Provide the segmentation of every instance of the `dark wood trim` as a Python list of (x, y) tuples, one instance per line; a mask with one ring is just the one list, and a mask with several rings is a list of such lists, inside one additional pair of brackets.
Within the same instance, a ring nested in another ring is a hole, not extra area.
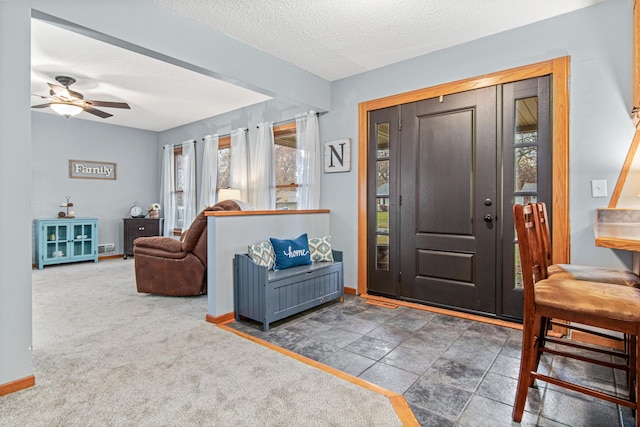
[(235, 321), (235, 312), (231, 312), (218, 316), (214, 316), (210, 314), (206, 313), (206, 321), (217, 325), (221, 325)]
[(552, 141), (553, 163), (552, 175), (553, 189), (552, 213), (553, 229), (553, 263), (568, 263), (570, 259), (569, 194), (569, 97), (568, 82), (570, 71), (570, 57), (566, 56), (551, 60), (471, 78), (368, 101), (358, 104), (358, 291), (361, 295), (366, 294), (367, 278), (367, 175), (368, 115), (370, 111), (455, 93), (548, 75), (552, 76), (553, 103), (552, 108), (553, 120)]
[(35, 385), (35, 375), (30, 375), (30, 376), (3, 384), (0, 384), (0, 396), (2, 396), (22, 390), (31, 387)]
[(356, 288), (348, 287), (344, 287), (344, 293), (346, 294), (357, 295), (357, 290)]

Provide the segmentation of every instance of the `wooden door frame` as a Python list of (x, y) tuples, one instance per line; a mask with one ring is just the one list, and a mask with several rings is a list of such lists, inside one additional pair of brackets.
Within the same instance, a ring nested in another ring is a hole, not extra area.
[(569, 98), (568, 80), (570, 73), (570, 56), (565, 56), (547, 61), (453, 82), (359, 103), (358, 108), (358, 284), (357, 290), (359, 295), (367, 295), (367, 190), (368, 186), (367, 171), (369, 161), (368, 154), (368, 115), (369, 111), (385, 108), (445, 95), (547, 75), (551, 75), (552, 111), (552, 183), (553, 263), (568, 263), (570, 258), (569, 197)]

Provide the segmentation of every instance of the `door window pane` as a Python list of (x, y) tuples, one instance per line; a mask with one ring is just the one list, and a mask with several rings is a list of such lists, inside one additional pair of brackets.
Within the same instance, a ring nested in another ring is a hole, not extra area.
[(537, 196), (533, 195), (518, 195), (520, 196), (515, 196), (514, 201), (515, 204), (526, 205), (524, 204), (532, 203), (536, 203), (537, 201)]
[(517, 243), (515, 245), (515, 249), (514, 253), (515, 257), (515, 266), (514, 270), (515, 274), (514, 287), (516, 289), (522, 289), (523, 287), (522, 269), (520, 257), (519, 247)]
[(380, 123), (376, 125), (377, 156), (377, 158), (389, 158), (389, 123)]
[(377, 216), (377, 232), (389, 234), (389, 198), (376, 198)]
[(538, 151), (537, 146), (529, 146), (525, 147), (515, 148), (515, 169), (514, 173), (515, 185), (515, 191), (528, 191), (533, 192), (537, 191), (537, 155)]
[(376, 269), (378, 270), (389, 271), (389, 236), (383, 235), (377, 235), (376, 256)]
[[(516, 100), (516, 143), (527, 142), (536, 142), (537, 138), (538, 120), (538, 96)], [(520, 141), (520, 139), (525, 139), (528, 141)]]
[(376, 194), (382, 196), (389, 195), (389, 160), (376, 161)]

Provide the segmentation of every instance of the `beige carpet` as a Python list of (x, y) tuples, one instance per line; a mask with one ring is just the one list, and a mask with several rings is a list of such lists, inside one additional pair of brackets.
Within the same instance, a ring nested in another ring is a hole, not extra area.
[(5, 426), (269, 426), (395, 426), (402, 425), (387, 398), (221, 329), (205, 321), (207, 297), (175, 298), (144, 295), (136, 293), (132, 260), (114, 259), (100, 262), (47, 267), (33, 272), (33, 315), (35, 387), (0, 397), (0, 425)]

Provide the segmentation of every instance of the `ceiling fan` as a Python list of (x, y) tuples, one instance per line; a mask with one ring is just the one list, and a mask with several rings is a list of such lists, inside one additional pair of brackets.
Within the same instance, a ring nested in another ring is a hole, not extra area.
[(32, 108), (43, 108), (50, 107), (59, 114), (68, 117), (74, 116), (84, 111), (102, 118), (107, 118), (113, 115), (93, 107), (101, 107), (130, 109), (129, 104), (122, 102), (117, 102), (90, 100), (85, 100), (81, 93), (69, 89), (70, 85), (76, 82), (74, 78), (67, 76), (56, 76), (55, 80), (61, 84), (59, 85), (48, 83), (50, 90), (50, 96), (34, 95), (50, 101), (46, 103), (32, 106)]

